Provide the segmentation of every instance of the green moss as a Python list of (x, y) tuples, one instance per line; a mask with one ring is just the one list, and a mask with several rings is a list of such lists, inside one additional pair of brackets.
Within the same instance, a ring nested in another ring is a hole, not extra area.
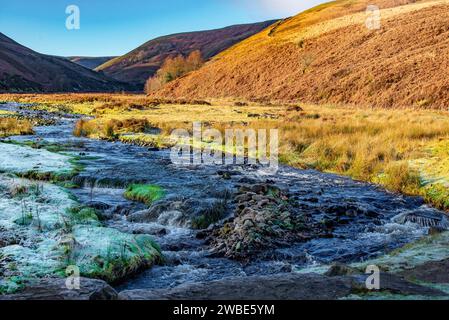
[(164, 197), (165, 193), (161, 187), (154, 185), (137, 184), (133, 184), (129, 186), (124, 194), (125, 197), (130, 200), (142, 202), (148, 205), (150, 205), (154, 202), (159, 200)]
[(99, 220), (95, 209), (86, 207), (71, 207), (67, 212), (68, 216), (73, 224), (79, 224), (100, 225)]
[(64, 188), (69, 189), (76, 189), (80, 187), (80, 186), (72, 182), (62, 182), (64, 183), (60, 183), (59, 185)]
[(215, 223), (219, 221), (224, 218), (224, 214), (226, 213), (227, 205), (226, 201), (219, 201), (209, 208), (201, 215), (197, 217), (192, 220), (192, 227), (195, 229), (207, 229), (210, 225)]
[(449, 210), (449, 187), (446, 186), (441, 184), (434, 184), (426, 186), (423, 190), (423, 194), (426, 201), (431, 203), (435, 205), (437, 207), (443, 210)]
[(23, 213), (21, 218), (15, 220), (14, 223), (21, 226), (30, 226), (33, 221), (33, 214), (30, 212), (26, 212), (28, 213)]
[(84, 165), (80, 163), (81, 157), (73, 157), (67, 161), (72, 165), (72, 170), (64, 170), (56, 172), (44, 172), (36, 170), (32, 170), (25, 172), (16, 174), (21, 178), (32, 180), (42, 181), (46, 181), (54, 183), (58, 183), (70, 181), (74, 177), (81, 173), (85, 167)]

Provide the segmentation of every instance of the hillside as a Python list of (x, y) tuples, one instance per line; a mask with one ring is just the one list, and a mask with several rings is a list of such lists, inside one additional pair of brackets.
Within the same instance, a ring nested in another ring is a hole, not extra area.
[(239, 42), (257, 33), (276, 22), (277, 21), (267, 21), (259, 23), (232, 26), (221, 29), (177, 34), (161, 37), (148, 42), (127, 54), (107, 62), (96, 69), (118, 80), (140, 85), (143, 89), (144, 82), (157, 71), (167, 57), (181, 54), (186, 55), (196, 50), (200, 50), (204, 58), (208, 59)]
[(119, 82), (111, 79), (103, 75), (85, 68), (62, 58), (40, 54), (19, 44), (11, 39), (0, 33), (0, 92), (84, 92), (117, 91), (130, 89), (128, 85)]
[(85, 57), (75, 56), (73, 57), (67, 57), (70, 61), (85, 67), (92, 70), (112, 59), (117, 58), (113, 56), (109, 57)]
[(339, 0), (316, 7), (284, 21), (242, 42), (219, 55), (199, 70), (169, 84), (155, 95), (176, 98), (227, 98), (274, 101), (301, 101), (317, 103), (338, 103), (385, 107), (427, 107), (448, 109), (449, 103), (449, 1), (381, 0), (376, 3), (381, 9), (381, 30), (370, 30), (365, 26), (367, 5), (372, 2), (365, 0)]

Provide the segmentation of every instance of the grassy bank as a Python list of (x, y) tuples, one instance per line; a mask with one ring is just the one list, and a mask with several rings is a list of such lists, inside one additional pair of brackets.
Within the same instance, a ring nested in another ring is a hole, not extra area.
[[(391, 191), (423, 196), (429, 202), (443, 209), (449, 210), (449, 116), (448, 112), (420, 109), (402, 109), (394, 110), (328, 105), (286, 105), (249, 103), (234, 101), (211, 101), (211, 105), (203, 101), (167, 101), (150, 99), (142, 95), (72, 95), (33, 95), (5, 96), (0, 99), (40, 103), (37, 108), (62, 109), (94, 116), (95, 120), (81, 120), (75, 129), (75, 134), (102, 138), (115, 139), (130, 143), (162, 147), (171, 145), (165, 139), (173, 129), (183, 128), (191, 130), (193, 121), (200, 121), (205, 128), (216, 128), (223, 132), (226, 128), (279, 129), (280, 139), (280, 161), (298, 168), (311, 168), (326, 172), (331, 172), (382, 185)], [(155, 128), (159, 129), (159, 135), (152, 132)]]
[(2, 117), (2, 115), (0, 112), (0, 137), (5, 137), (15, 135), (24, 135), (33, 134), (33, 127), (31, 123), (27, 120), (21, 120), (13, 118)]
[(129, 186), (124, 194), (125, 198), (130, 200), (142, 202), (148, 205), (150, 205), (154, 202), (159, 200), (164, 197), (165, 192), (161, 187), (154, 185), (134, 184)]
[(63, 188), (50, 182), (36, 180), (51, 180), (53, 183), (56, 177), (69, 177), (75, 170), (81, 170), (78, 159), (62, 154), (51, 152), (44, 148), (36, 148), (16, 143), (0, 143), (2, 158), (0, 162), (0, 212), (0, 267), (2, 275), (0, 282), (0, 295), (14, 293), (40, 278), (53, 277), (65, 277), (67, 268), (71, 266), (78, 266), (81, 276), (103, 279), (112, 283), (127, 277), (160, 261), (161, 257), (160, 249), (148, 235), (131, 235), (106, 227), (101, 221), (94, 209), (80, 206), (74, 197)]

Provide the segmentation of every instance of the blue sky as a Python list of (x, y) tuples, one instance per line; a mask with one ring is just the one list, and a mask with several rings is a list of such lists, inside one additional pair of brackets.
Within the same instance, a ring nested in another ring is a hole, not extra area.
[[(0, 0), (0, 31), (20, 43), (42, 53), (65, 56), (74, 55), (97, 56), (122, 55), (151, 39), (164, 35), (181, 32), (213, 29), (235, 24), (255, 22), (290, 16), (324, 1), (320, 0), (169, 0), (162, 1), (150, 0), (40, 0), (36, 1), (24, 0)], [(80, 10), (80, 30), (66, 30), (66, 20), (68, 16), (65, 12), (68, 5), (77, 5)]]

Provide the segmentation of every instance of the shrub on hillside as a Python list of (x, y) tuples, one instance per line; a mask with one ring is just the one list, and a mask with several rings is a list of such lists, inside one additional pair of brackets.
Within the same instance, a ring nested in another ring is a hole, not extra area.
[(204, 61), (199, 50), (195, 50), (186, 57), (180, 55), (176, 57), (170, 57), (165, 60), (161, 68), (157, 71), (156, 75), (148, 79), (145, 85), (145, 92), (149, 94), (150, 93), (156, 91), (161, 88), (165, 84), (174, 80), (188, 73), (198, 69), (203, 65)]

